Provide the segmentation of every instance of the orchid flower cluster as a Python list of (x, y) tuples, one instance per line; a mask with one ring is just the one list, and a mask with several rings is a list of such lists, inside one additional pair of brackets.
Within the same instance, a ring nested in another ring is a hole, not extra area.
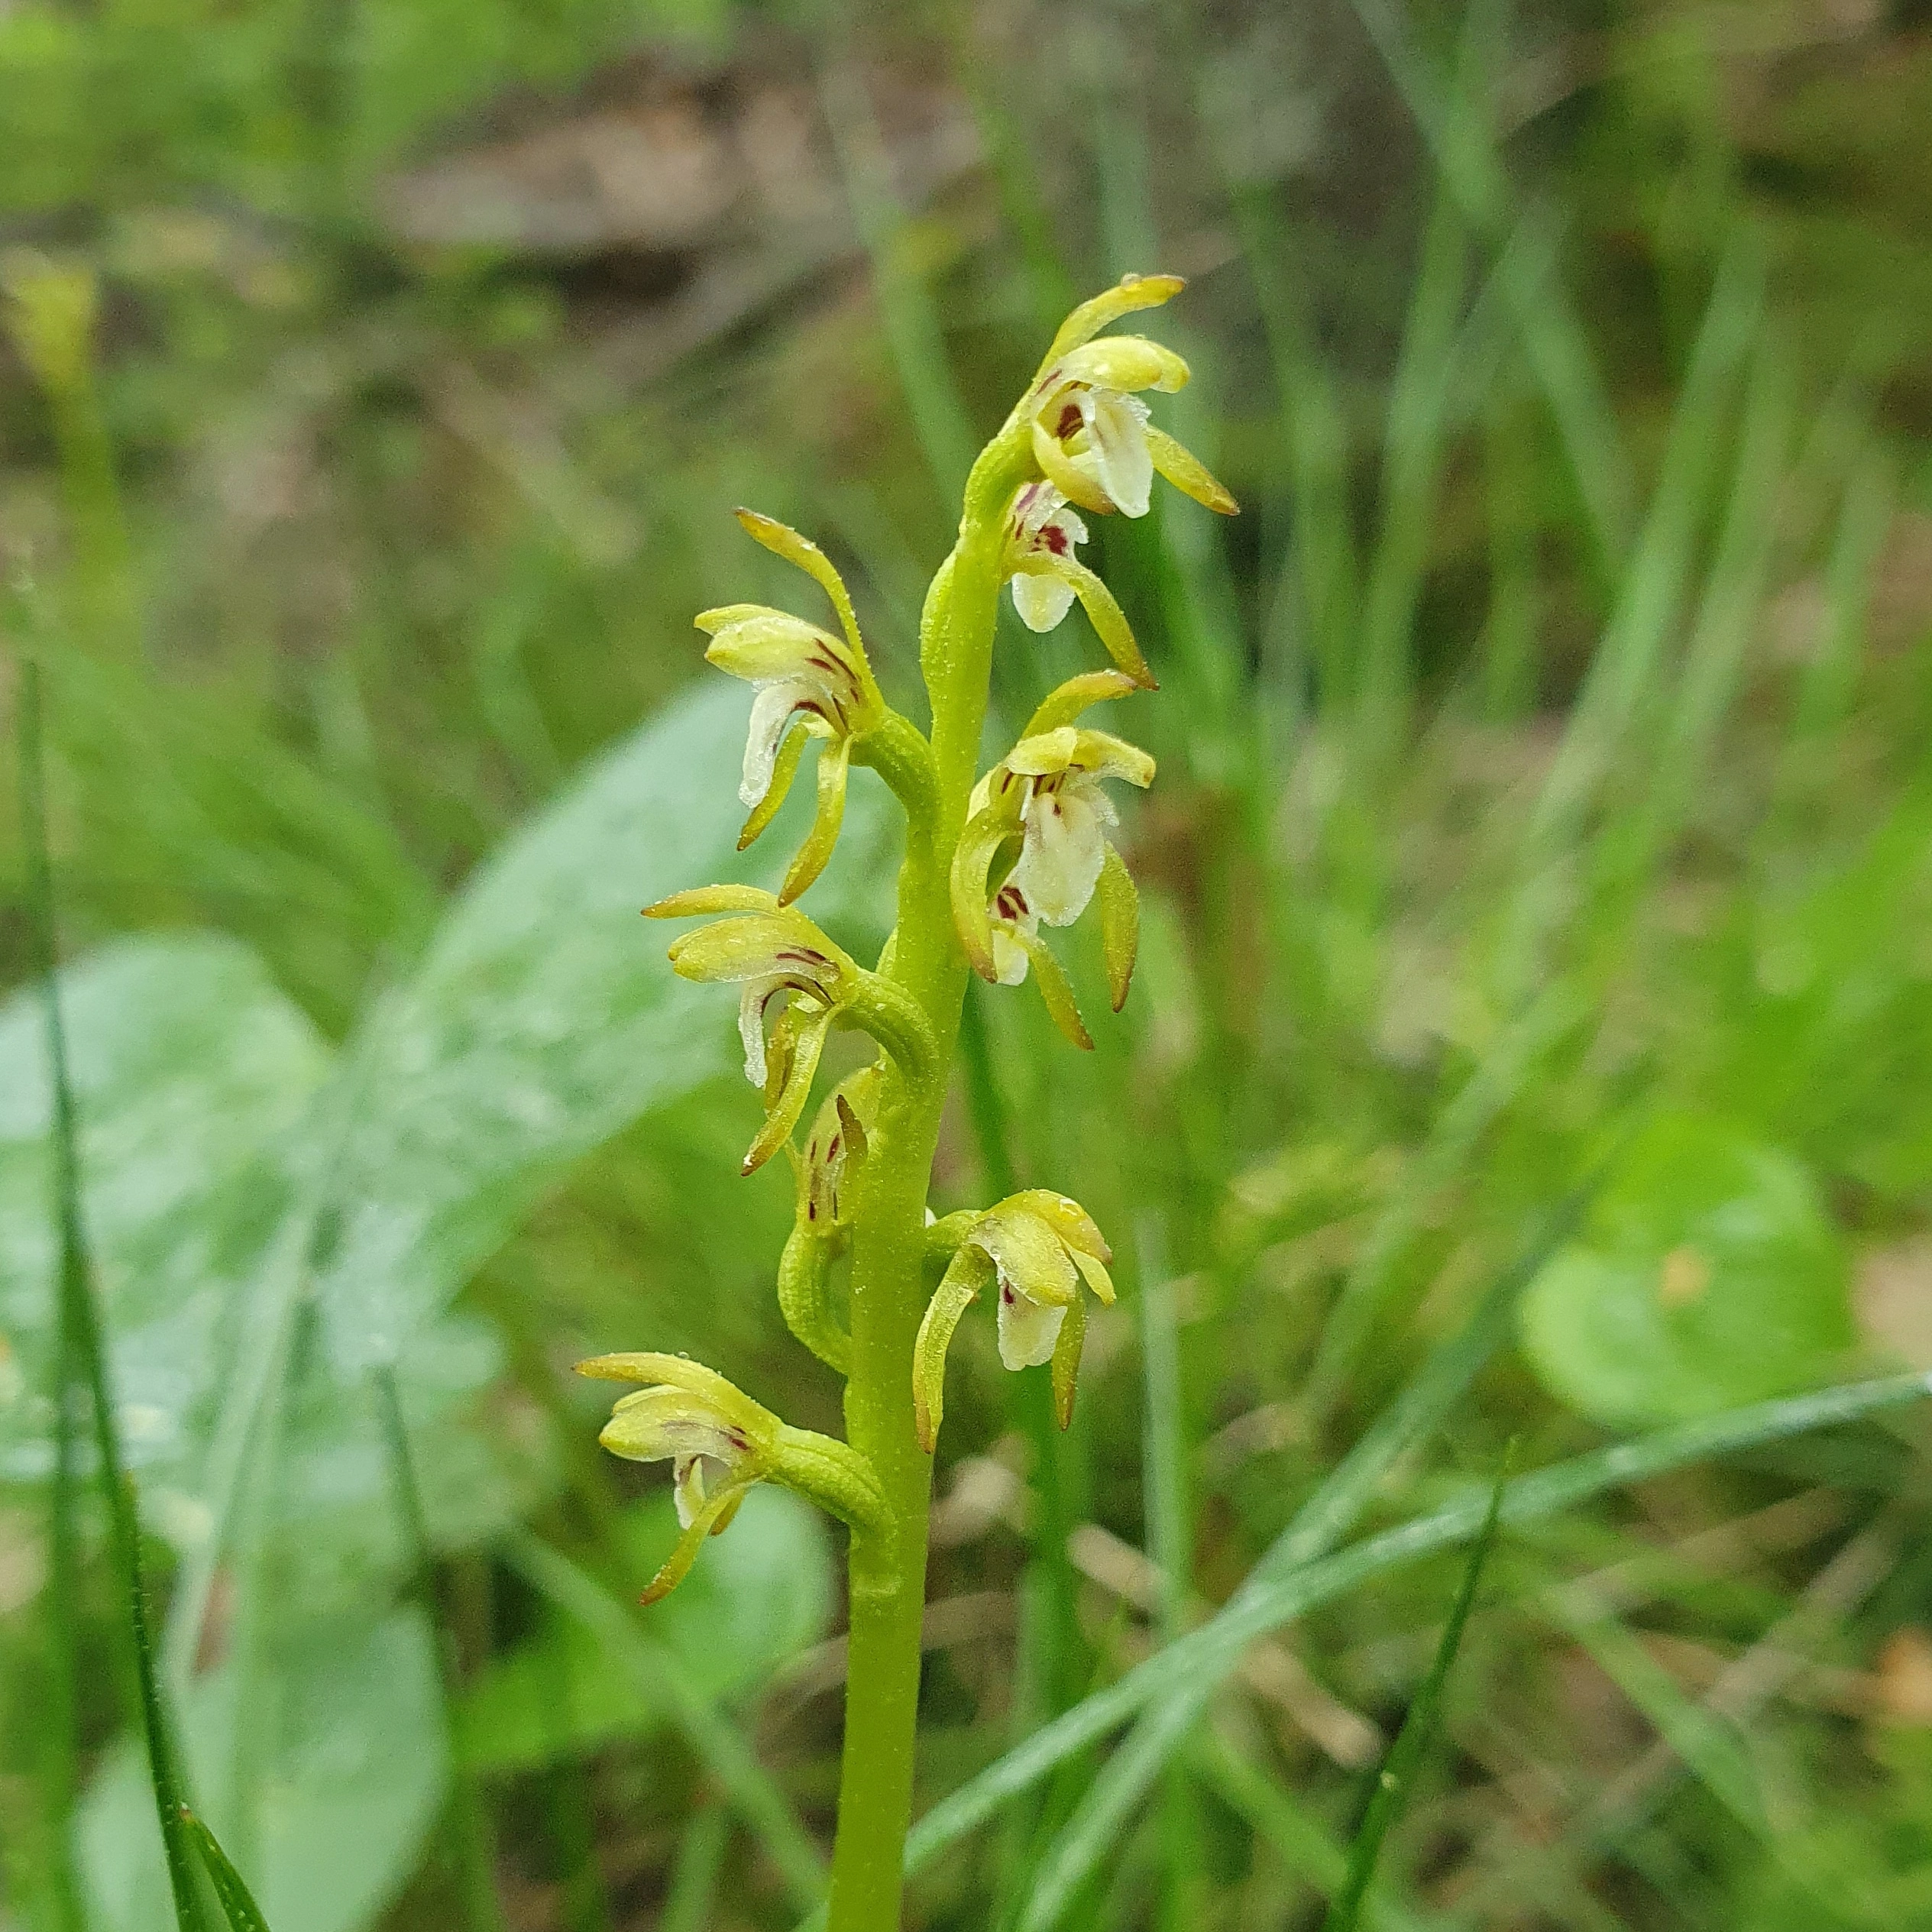
[[(748, 1174), (785, 1150), (795, 1172), (795, 1222), (777, 1270), (778, 1303), (791, 1333), (846, 1380), (846, 1441), (791, 1428), (716, 1374), (678, 1356), (620, 1353), (581, 1364), (583, 1374), (640, 1384), (619, 1403), (600, 1441), (619, 1457), (672, 1464), (681, 1536), (646, 1599), (671, 1589), (757, 1481), (790, 1486), (850, 1527), (851, 1665), (840, 1824), (832, 1875), (831, 1932), (895, 1926), (909, 1784), (930, 1484), (950, 1341), (974, 1301), (993, 1293), (999, 1358), (1010, 1371), (1047, 1367), (1062, 1427), (1071, 1419), (1089, 1297), (1113, 1301), (1108, 1243), (1078, 1203), (1043, 1189), (935, 1219), (925, 1199), (969, 969), (995, 986), (1033, 981), (1057, 1027), (1077, 1047), (1092, 1046), (1068, 977), (1040, 934), (1096, 911), (1113, 1008), (1126, 999), (1138, 947), (1138, 892), (1118, 847), (1111, 783), (1147, 788), (1155, 762), (1128, 741), (1082, 722), (1090, 708), (1156, 684), (1120, 604), (1076, 553), (1089, 535), (1082, 515), (1145, 515), (1155, 474), (1218, 513), (1236, 505), (1196, 457), (1152, 424), (1143, 393), (1178, 391), (1189, 374), (1178, 355), (1142, 336), (1103, 332), (1180, 290), (1176, 277), (1131, 277), (1073, 311), (1019, 403), (972, 470), (957, 542), (932, 582), (921, 622), (920, 657), (932, 720), (928, 733), (885, 702), (845, 584), (825, 554), (796, 530), (747, 510), (738, 519), (752, 538), (813, 578), (830, 601), (836, 629), (762, 604), (730, 604), (700, 615), (709, 662), (754, 688), (740, 788), (745, 849), (772, 824), (816, 741), (816, 814), (777, 891), (720, 884), (678, 893), (647, 909), (652, 918), (707, 918), (670, 948), (672, 969), (685, 979), (736, 986), (746, 1077), (762, 1097), (764, 1118), (743, 1160)], [(902, 807), (908, 828), (895, 930), (873, 967), (862, 966), (799, 906), (837, 845), (853, 765), (875, 769)], [(1049, 632), (1079, 604), (1112, 665), (1075, 676), (1047, 697), (1004, 757), (976, 778), (1001, 588), (1026, 626)], [(799, 1145), (827, 1042), (835, 1029), (869, 1036), (875, 1055), (823, 1095)]]

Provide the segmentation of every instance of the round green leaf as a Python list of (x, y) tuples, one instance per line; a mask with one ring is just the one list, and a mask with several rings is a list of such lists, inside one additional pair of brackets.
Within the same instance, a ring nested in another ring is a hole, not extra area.
[(1526, 1293), (1521, 1315), (1523, 1346), (1532, 1367), (1550, 1393), (1579, 1411), (1611, 1426), (1691, 1419), (1824, 1380), (1852, 1337), (1844, 1251), (1806, 1170), (1791, 1156), (1714, 1118), (1681, 1114), (1653, 1121), (1617, 1160), (1578, 1239), (1553, 1259)]

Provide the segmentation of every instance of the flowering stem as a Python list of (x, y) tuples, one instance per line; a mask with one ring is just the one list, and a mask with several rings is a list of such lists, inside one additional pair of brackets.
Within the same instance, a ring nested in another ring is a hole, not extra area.
[(936, 797), (929, 827), (911, 824), (899, 884), (898, 935), (887, 971), (922, 1007), (938, 1048), (937, 1066), (924, 1079), (894, 1073), (875, 1128), (854, 1221), (851, 1280), (852, 1354), (846, 1402), (848, 1438), (878, 1472), (892, 1517), (892, 1536), (854, 1542), (850, 1562), (849, 1649), (842, 1775), (829, 1916), (829, 1932), (895, 1932), (899, 1923), (904, 1839), (910, 1821), (931, 1464), (915, 1433), (912, 1354), (927, 1296), (923, 1274), (927, 1186), (950, 1071), (956, 1049), (967, 968), (955, 937), (946, 880), (972, 791), (988, 698), (1005, 510), (1024, 472), (1017, 436), (998, 438), (974, 467), (956, 548), (935, 580), (923, 627), (922, 659), (932, 710)]
[[(756, 687), (740, 795), (751, 810), (740, 848), (765, 829), (796, 774), (807, 736), (820, 739), (818, 817), (778, 892), (733, 883), (675, 892), (646, 910), (652, 918), (716, 917), (670, 949), (681, 977), (738, 985), (746, 1076), (765, 1092), (765, 1124), (744, 1157), (748, 1174), (785, 1146), (798, 1177), (797, 1220), (778, 1271), (780, 1309), (796, 1337), (847, 1377), (845, 1442), (793, 1429), (714, 1371), (680, 1355), (620, 1351), (578, 1364), (581, 1374), (643, 1385), (618, 1402), (600, 1442), (631, 1461), (672, 1462), (682, 1536), (645, 1594), (648, 1604), (674, 1587), (752, 1483), (775, 1481), (806, 1495), (850, 1525), (848, 1694), (828, 1932), (896, 1932), (912, 1792), (932, 1454), (943, 1409), (944, 1354), (965, 1308), (994, 1285), (1001, 1360), (1011, 1370), (1047, 1368), (1052, 1426), (1070, 1422), (1089, 1298), (1113, 1303), (1106, 1240), (1078, 1202), (1040, 1188), (927, 1225), (927, 1192), (962, 1021), (968, 969), (1009, 985), (1031, 973), (1060, 1031), (1080, 1048), (1093, 1044), (1039, 924), (1066, 925), (1097, 900), (1113, 1006), (1126, 998), (1138, 930), (1135, 888), (1105, 831), (1118, 821), (1100, 782), (1147, 785), (1154, 765), (1144, 750), (1072, 721), (1089, 707), (1154, 681), (1119, 606), (1072, 552), (1087, 533), (1068, 505), (1143, 515), (1155, 473), (1212, 508), (1231, 513), (1235, 502), (1192, 455), (1149, 424), (1134, 392), (1181, 387), (1186, 365), (1145, 338), (1101, 335), (1111, 321), (1165, 302), (1183, 285), (1167, 276), (1126, 278), (1070, 315), (1018, 406), (971, 468), (956, 543), (932, 581), (921, 619), (919, 656), (932, 716), (930, 739), (883, 702), (843, 580), (808, 537), (751, 509), (737, 513), (746, 534), (812, 578), (833, 604), (841, 636), (769, 607), (732, 604), (699, 614), (710, 662)], [(876, 769), (905, 807), (907, 835), (894, 934), (868, 972), (792, 903), (818, 876), (838, 837), (849, 761)], [(1039, 708), (1019, 745), (976, 782), (1001, 589), (1010, 578), (1021, 621), (1051, 629), (1078, 600), (1116, 668), (1069, 679)], [(869, 1033), (881, 1053), (825, 1096), (800, 1152), (792, 1144), (832, 1025)], [(827, 1269), (849, 1249), (849, 1334), (827, 1297)], [(929, 1303), (929, 1265), (946, 1270)]]

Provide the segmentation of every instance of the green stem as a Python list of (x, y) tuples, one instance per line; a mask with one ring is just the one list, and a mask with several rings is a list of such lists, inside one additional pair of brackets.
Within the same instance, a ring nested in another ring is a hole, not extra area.
[(922, 626), (921, 659), (932, 709), (935, 808), (928, 826), (911, 824), (898, 888), (898, 922), (888, 975), (921, 1008), (937, 1050), (935, 1064), (915, 1071), (894, 1062), (862, 1180), (853, 1228), (851, 1370), (845, 1401), (848, 1439), (876, 1471), (892, 1516), (890, 1534), (853, 1538), (849, 1560), (849, 1649), (842, 1774), (829, 1911), (830, 1932), (895, 1932), (899, 1924), (904, 1843), (911, 1813), (931, 1464), (915, 1435), (912, 1367), (914, 1341), (924, 1308), (925, 1211), (933, 1155), (957, 1042), (967, 969), (953, 930), (947, 882), (951, 858), (966, 814), (986, 708), (1006, 508), (1026, 471), (1019, 432), (1011, 425), (980, 457), (969, 481), (958, 544), (934, 581)]

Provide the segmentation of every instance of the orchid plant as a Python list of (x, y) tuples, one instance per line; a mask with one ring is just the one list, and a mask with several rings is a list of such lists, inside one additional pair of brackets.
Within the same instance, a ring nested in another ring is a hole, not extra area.
[[(930, 1480), (950, 1341), (974, 1300), (994, 1290), (1000, 1359), (1013, 1371), (1047, 1367), (1062, 1427), (1071, 1419), (1089, 1295), (1112, 1302), (1108, 1243), (1077, 1203), (1042, 1189), (935, 1220), (926, 1199), (969, 969), (1002, 986), (1033, 979), (1058, 1029), (1077, 1047), (1092, 1046), (1068, 979), (1039, 930), (1070, 925), (1096, 901), (1112, 1005), (1125, 1001), (1138, 945), (1137, 889), (1109, 834), (1118, 820), (1105, 783), (1150, 784), (1154, 761), (1131, 743), (1079, 722), (1090, 707), (1155, 684), (1118, 602), (1075, 553), (1089, 533), (1079, 513), (1144, 515), (1156, 473), (1209, 509), (1231, 514), (1235, 501), (1190, 453), (1151, 424), (1141, 392), (1178, 390), (1189, 373), (1177, 354), (1142, 337), (1102, 332), (1180, 292), (1177, 277), (1128, 277), (1070, 315), (1022, 399), (971, 469), (957, 542), (933, 580), (922, 612), (919, 656), (932, 719), (928, 735), (884, 701), (846, 587), (827, 556), (797, 531), (749, 510), (738, 513), (749, 536), (813, 578), (831, 601), (837, 632), (765, 606), (733, 604), (699, 616), (712, 663), (755, 686), (743, 776), (743, 849), (775, 817), (812, 739), (820, 741), (814, 823), (775, 893), (733, 884), (681, 892), (648, 909), (652, 917), (709, 917), (670, 949), (679, 976), (737, 986), (746, 1076), (762, 1096), (765, 1118), (743, 1160), (747, 1174), (785, 1148), (796, 1170), (796, 1221), (777, 1270), (779, 1308), (796, 1338), (846, 1378), (846, 1442), (790, 1427), (711, 1370), (662, 1353), (611, 1354), (579, 1364), (584, 1374), (632, 1383), (600, 1438), (617, 1456), (672, 1463), (681, 1537), (646, 1594), (652, 1601), (675, 1586), (754, 1483), (774, 1481), (803, 1493), (849, 1526), (849, 1659), (830, 1932), (886, 1932), (898, 1925), (903, 1849), (910, 1816)], [(835, 848), (853, 763), (875, 769), (904, 809), (907, 833), (894, 930), (875, 966), (863, 968), (797, 906)], [(1021, 621), (1044, 633), (1080, 604), (1115, 667), (1077, 675), (1049, 696), (1003, 759), (976, 778), (1000, 589), (1008, 584)], [(825, 1096), (797, 1148), (827, 1037), (835, 1027), (869, 1034), (878, 1053)]]

